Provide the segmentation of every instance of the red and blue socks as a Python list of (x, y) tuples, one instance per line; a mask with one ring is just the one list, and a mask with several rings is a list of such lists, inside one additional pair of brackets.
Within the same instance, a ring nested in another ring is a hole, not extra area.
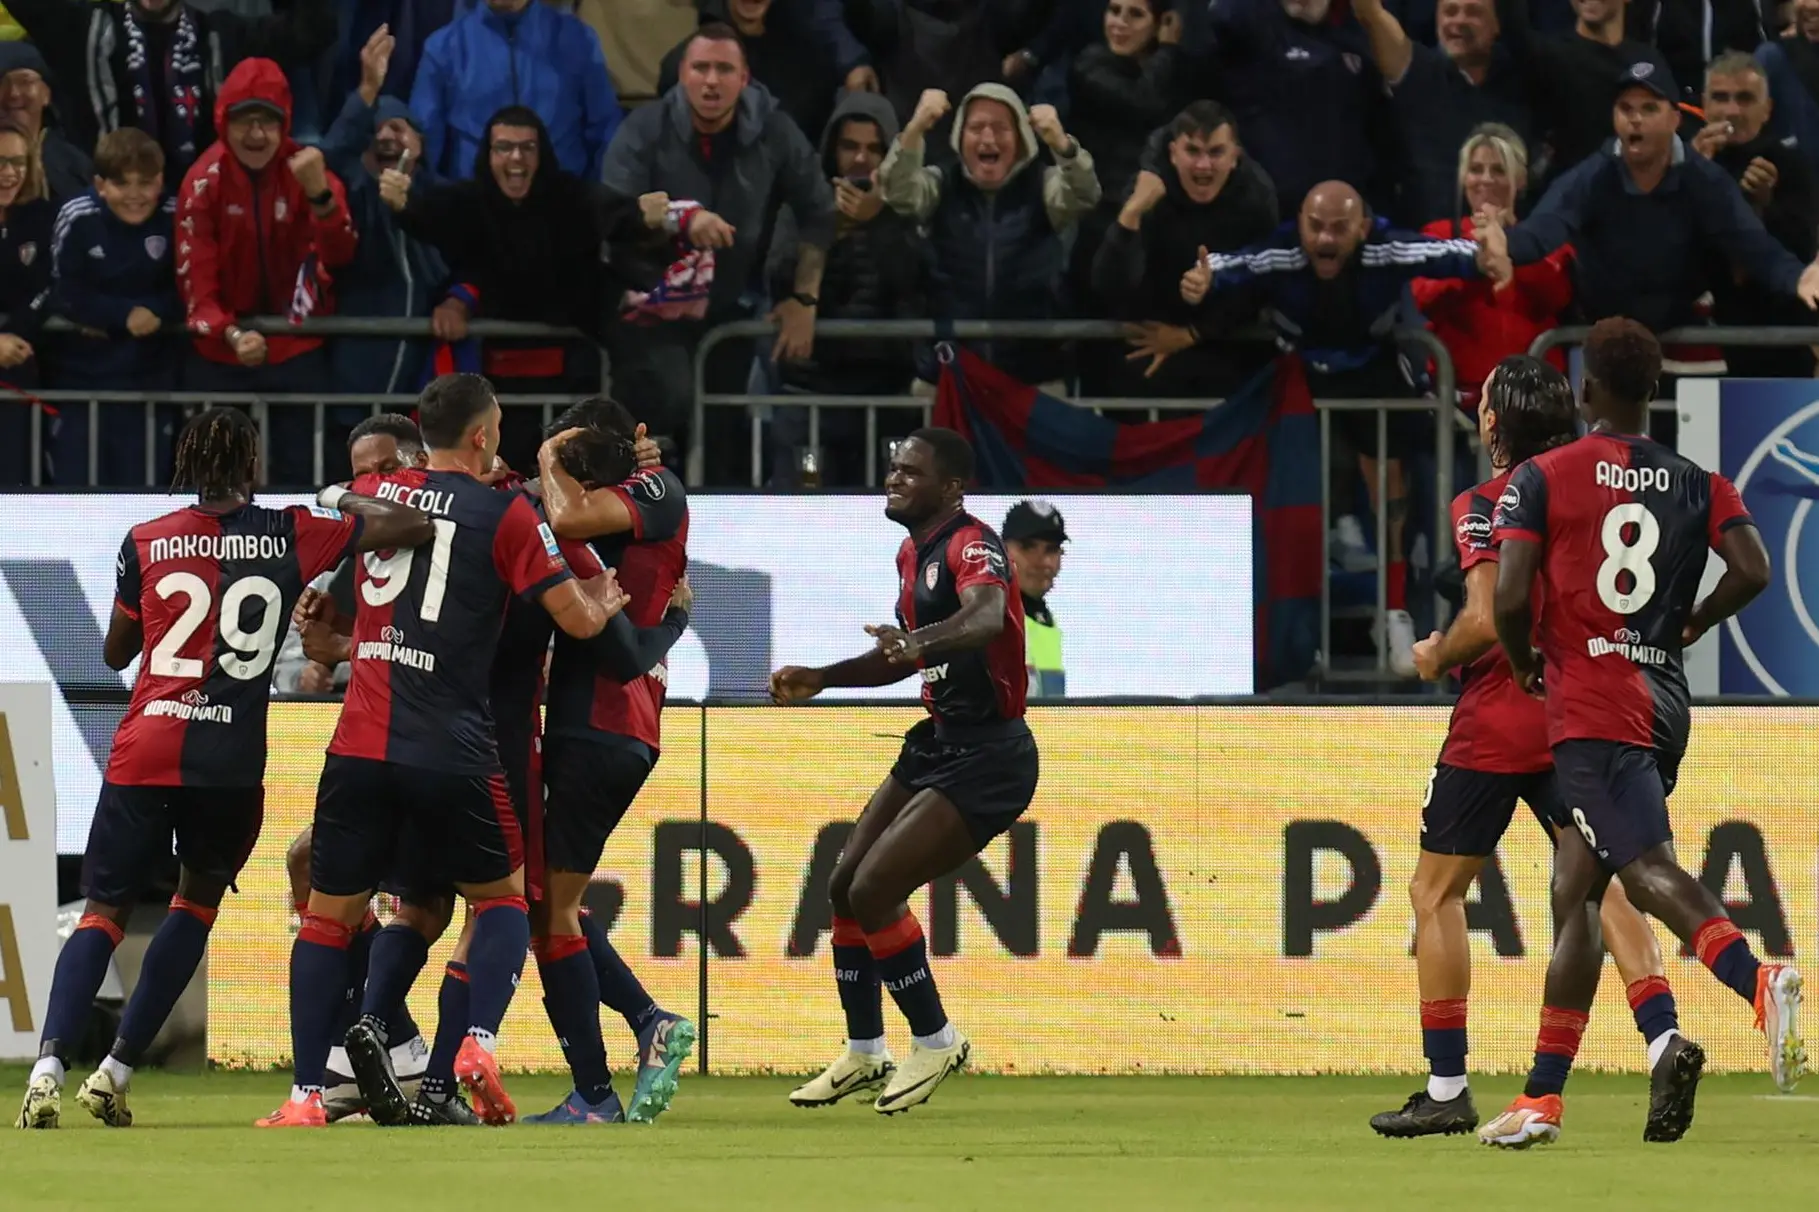
[(598, 1105), (611, 1094), (611, 1082), (599, 1021), (601, 996), (595, 964), (586, 936), (581, 935), (560, 935), (538, 940), (535, 945), (539, 972), (544, 986), (546, 1011), (573, 1077), (577, 1094), (589, 1105)]
[(1562, 1094), (1590, 1015), (1586, 1012), (1549, 1006), (1543, 1006), (1533, 1065), (1524, 1092), (1528, 1098)]
[(953, 1046), (953, 1032), (929, 966), (926, 941), (920, 924), (913, 913), (906, 913), (902, 918), (878, 931), (865, 933), (866, 940), (878, 978), (885, 990), (889, 991), (909, 1024), (915, 1041), (925, 1047), (940, 1048)]
[(531, 940), (527, 901), (521, 896), (510, 896), (473, 902), (474, 922), (467, 964), (470, 980), (469, 1035), (489, 1053), (495, 1049), (497, 1033), (519, 982)]
[(411, 988), (427, 962), (429, 943), (418, 931), (409, 925), (393, 923), (371, 935), (369, 964), (360, 1016), (372, 1020), (378, 1028), (384, 1043), (389, 1046), (411, 1037), (400, 1033), (402, 1022), (394, 1022)]
[(1626, 993), (1638, 1029), (1648, 1046), (1648, 1056), (1651, 1069), (1660, 1060), (1673, 1036), (1679, 1033), (1676, 1003), (1665, 976), (1651, 976), (1629, 983)]
[(452, 960), (447, 964), (438, 997), (438, 1017), (434, 1041), (420, 1088), (421, 1095), (432, 1101), (443, 1102), (453, 1093), (455, 1086), (454, 1067), (462, 1041), (466, 1038), (470, 1009), (470, 982), (466, 963)]
[(883, 995), (880, 977), (864, 932), (855, 919), (834, 916), (832, 924), (832, 953), (837, 987), (845, 1017), (848, 1046), (855, 1051), (869, 1053), (884, 1051)]
[(600, 1003), (622, 1016), (635, 1036), (658, 1012), (654, 1000), (612, 945), (605, 929), (584, 909), (580, 916), (582, 935), (595, 970)]
[(328, 918), (306, 911), (292, 949), (290, 969), (290, 1008), (293, 1049), (293, 1102), (322, 1089), (328, 1056), (348, 982), (349, 952), (356, 930)]
[(1709, 919), (1697, 929), (1692, 940), (1692, 946), (1699, 960), (1723, 983), (1751, 1004), (1755, 1004), (1761, 966), (1741, 932), (1727, 917)]
[(167, 915), (147, 947), (137, 984), (126, 1007), (118, 1036), (109, 1055), (126, 1070), (139, 1064), (144, 1053), (159, 1032), (202, 961), (218, 909), (195, 903), (180, 896), (172, 898)]
[[(371, 946), (380, 928), (377, 917), (369, 907), (363, 924), (353, 933), (348, 952), (349, 976), (335, 1030), (335, 1038), (338, 1045), (359, 1017), (369, 969)], [(297, 905), (299, 921), (307, 911), (307, 902)]]
[(1467, 1033), (1467, 998), (1424, 1000), (1419, 1004), (1424, 1053), (1430, 1064), (1428, 1095), (1437, 1101), (1448, 1101), (1459, 1096), (1467, 1088), (1466, 1057), (1468, 1052)]
[(97, 914), (86, 914), (60, 951), (55, 968), (41, 1041), (40, 1059), (31, 1074), (33, 1080), (47, 1073), (60, 1085), (64, 1078), (68, 1049), (84, 1037), (94, 1001), (106, 975), (113, 954), (123, 937), (123, 929), (110, 920)]

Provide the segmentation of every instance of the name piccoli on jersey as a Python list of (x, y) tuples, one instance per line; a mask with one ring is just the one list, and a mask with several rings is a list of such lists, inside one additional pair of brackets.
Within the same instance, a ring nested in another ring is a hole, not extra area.
[(446, 516), (451, 513), (453, 506), (453, 495), (450, 491), (419, 487), (385, 481), (379, 481), (374, 494), (381, 499), (416, 508), (431, 515)]

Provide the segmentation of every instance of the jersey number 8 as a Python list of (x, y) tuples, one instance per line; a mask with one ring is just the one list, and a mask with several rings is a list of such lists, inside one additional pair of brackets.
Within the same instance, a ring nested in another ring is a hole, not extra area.
[[(384, 558), (371, 551), (364, 556), (367, 579), (361, 586), (361, 595), (366, 604), (377, 608), (389, 605), (401, 595), (408, 584), (416, 553), (414, 549), (397, 549)], [(430, 555), (429, 570), (418, 617), (425, 622), (438, 622), (446, 593), (451, 551), (458, 524), (449, 519), (434, 519), (433, 524), (436, 532)]]
[[(1658, 547), (1661, 536), (1658, 520), (1641, 502), (1630, 502), (1616, 505), (1606, 514), (1602, 524), (1601, 539), (1606, 558), (1598, 568), (1595, 587), (1603, 604), (1614, 613), (1627, 616), (1642, 610), (1652, 598), (1656, 589), (1656, 577), (1650, 561)], [(1628, 590), (1618, 589), (1619, 574), (1628, 572), (1634, 582)], [(1625, 528), (1631, 525), (1636, 527), (1634, 543), (1625, 543)]]
[[(230, 651), (218, 657), (221, 669), (236, 680), (252, 680), (267, 672), (275, 656), (279, 628), (283, 622), (282, 596), (277, 584), (260, 575), (236, 580), (222, 596), (219, 609), (219, 632)], [(148, 670), (154, 676), (194, 680), (205, 676), (205, 661), (178, 655), (207, 617), (211, 601), (210, 587), (194, 573), (178, 571), (164, 575), (153, 588), (162, 600), (181, 595), (187, 600), (183, 611), (149, 655)], [(254, 631), (243, 630), (240, 621), (244, 606), (255, 597), (262, 602), (260, 619)]]

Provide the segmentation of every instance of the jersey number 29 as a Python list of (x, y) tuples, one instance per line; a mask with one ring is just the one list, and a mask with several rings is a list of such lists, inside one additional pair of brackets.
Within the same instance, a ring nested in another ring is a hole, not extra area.
[[(282, 596), (278, 586), (268, 578), (253, 575), (235, 581), (222, 596), (219, 608), (219, 632), (230, 650), (219, 657), (220, 668), (236, 680), (251, 680), (265, 673), (274, 659), (279, 628), (283, 622)], [(180, 595), (186, 599), (185, 608), (149, 654), (148, 671), (155, 676), (193, 680), (205, 676), (205, 661), (177, 655), (206, 620), (211, 602), (210, 588), (198, 575), (180, 570), (164, 575), (153, 588), (164, 601)], [(244, 606), (255, 597), (261, 601), (260, 621), (252, 632), (243, 629), (240, 622)]]
[[(398, 549), (382, 559), (377, 553), (367, 553), (365, 557), (366, 580), (361, 587), (362, 598), (369, 606), (382, 607), (395, 601), (407, 586), (414, 563), (415, 549)], [(451, 551), (458, 524), (448, 519), (434, 519), (435, 537), (431, 548), (429, 570), (419, 611), (420, 619), (427, 622), (438, 622), (446, 593)]]
[[(1656, 589), (1656, 577), (1650, 561), (1658, 547), (1661, 536), (1659, 524), (1654, 515), (1641, 502), (1628, 502), (1614, 506), (1605, 516), (1601, 528), (1601, 539), (1606, 558), (1599, 567), (1596, 578), (1596, 589), (1603, 604), (1614, 613), (1627, 616), (1642, 610), (1652, 598)], [(1626, 572), (1631, 576), (1632, 584), (1628, 590), (1619, 590), (1619, 575)], [(1625, 542), (1625, 527), (1636, 526), (1634, 542)]]

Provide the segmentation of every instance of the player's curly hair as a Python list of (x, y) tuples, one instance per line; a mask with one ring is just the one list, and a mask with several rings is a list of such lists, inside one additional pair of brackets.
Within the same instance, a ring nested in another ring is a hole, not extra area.
[(177, 438), (172, 489), (193, 488), (203, 500), (225, 499), (238, 494), (254, 481), (259, 448), (259, 435), (256, 426), (246, 413), (234, 408), (214, 407), (197, 414), (186, 423)]
[(1593, 326), (1584, 347), (1585, 374), (1599, 384), (1606, 393), (1621, 402), (1641, 406), (1654, 399), (1662, 369), (1662, 357), (1659, 342), (1647, 328), (1635, 320), (1622, 317), (1607, 317)]
[(1577, 435), (1577, 416), (1572, 387), (1564, 374), (1543, 360), (1525, 354), (1509, 355), (1500, 361), (1490, 381), (1487, 404), (1496, 417), (1491, 439), (1493, 461), (1513, 467), (1546, 451), (1574, 440)]

